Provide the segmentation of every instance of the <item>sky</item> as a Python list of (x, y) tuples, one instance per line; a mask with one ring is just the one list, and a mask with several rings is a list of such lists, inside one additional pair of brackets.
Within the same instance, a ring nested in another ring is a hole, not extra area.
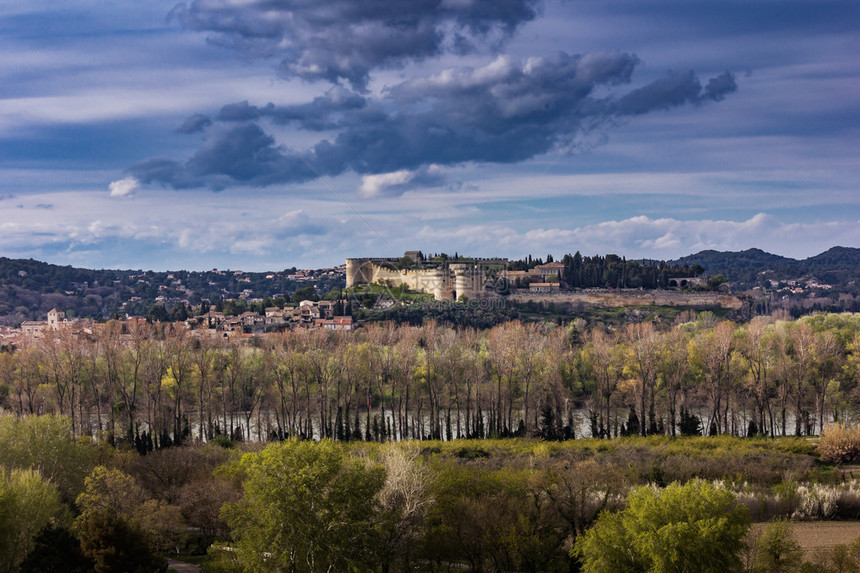
[(91, 268), (174, 270), (319, 268), (340, 264), (348, 257), (397, 256), (408, 250), (516, 258), (575, 252), (668, 260), (704, 250), (761, 250), (802, 259), (836, 246), (860, 247), (860, 4), (854, 0), (361, 0), (116, 0), (4, 0), (0, 5), (0, 255)]

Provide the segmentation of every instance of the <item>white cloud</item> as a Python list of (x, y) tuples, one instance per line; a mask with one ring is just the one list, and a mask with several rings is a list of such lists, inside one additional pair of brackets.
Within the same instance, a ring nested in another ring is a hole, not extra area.
[(520, 257), (529, 254), (553, 253), (557, 256), (578, 251), (585, 255), (614, 253), (632, 258), (674, 259), (703, 250), (736, 251), (756, 247), (775, 254), (801, 259), (818, 254), (834, 246), (860, 246), (860, 221), (818, 221), (806, 223), (785, 223), (763, 212), (741, 221), (701, 219), (691, 220), (638, 216), (616, 221), (606, 221), (567, 229), (555, 227), (551, 228), (516, 229), (506, 225), (463, 226), (455, 228), (423, 227), (418, 235), (423, 242), (441, 250), (455, 250), (472, 254)]
[(359, 195), (364, 198), (375, 198), (385, 194), (386, 191), (393, 187), (405, 185), (413, 180), (416, 172), (408, 170), (399, 170), (394, 172), (372, 175), (366, 175), (362, 177), (362, 182), (359, 188)]
[(135, 178), (130, 176), (110, 183), (109, 186), (110, 196), (115, 197), (123, 197), (131, 195), (139, 188), (140, 182)]
[(74, 191), (21, 195), (0, 200), (0, 241), (9, 257), (32, 257), (53, 263), (98, 268), (239, 268), (247, 270), (270, 270), (291, 267), (317, 267), (333, 265), (350, 256), (394, 256), (411, 249), (485, 256), (561, 255), (578, 251), (585, 255), (614, 253), (631, 258), (673, 259), (705, 249), (736, 251), (756, 247), (781, 255), (804, 259), (836, 245), (860, 247), (860, 220), (824, 220), (794, 223), (763, 213), (739, 219), (634, 216), (605, 221), (572, 223), (564, 210), (554, 213), (552, 208), (494, 221), (474, 205), (456, 204), (438, 217), (423, 216), (425, 209), (433, 213), (432, 193), (407, 193), (408, 209), (396, 211), (394, 197), (382, 197), (357, 216), (350, 206), (328, 197), (322, 188), (313, 199), (249, 189), (238, 207), (231, 195), (189, 191), (181, 193), (155, 188), (135, 198), (134, 209), (120, 209), (116, 199), (103, 191)]

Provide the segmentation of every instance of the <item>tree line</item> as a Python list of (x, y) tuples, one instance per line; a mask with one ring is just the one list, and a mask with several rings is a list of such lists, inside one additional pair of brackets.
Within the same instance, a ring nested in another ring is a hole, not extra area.
[[(624, 257), (615, 254), (584, 256), (578, 251), (572, 255), (568, 253), (559, 262), (564, 265), (559, 277), (569, 288), (644, 288), (649, 289), (668, 288), (670, 279), (697, 277), (705, 271), (700, 264), (684, 265), (670, 264), (664, 261), (642, 260), (628, 260)], [(544, 264), (544, 259), (529, 257), (509, 263), (509, 270), (529, 270), (536, 266)], [(714, 288), (724, 281), (721, 276), (707, 286)], [(555, 262), (551, 254), (546, 256), (546, 263)]]
[(129, 441), (142, 452), (192, 440), (278, 441), (287, 438), (386, 441), (524, 436), (551, 439), (663, 434), (814, 435), (830, 422), (846, 420), (856, 411), (860, 391), (860, 314), (816, 315), (794, 321), (760, 316), (743, 325), (719, 320), (708, 312), (686, 316), (672, 327), (660, 328), (649, 322), (587, 329), (581, 320), (564, 327), (542, 323), (509, 322), (484, 330), (445, 327), (429, 321), (420, 326), (370, 324), (353, 333), (303, 329), (248, 339), (223, 339), (200, 336), (178, 324), (109, 322), (90, 337), (59, 329), (0, 356), (0, 406), (20, 415), (55, 413), (68, 416), (76, 435), (106, 434), (112, 440)]
[[(700, 265), (671, 266), (665, 262), (643, 261), (628, 260), (613, 254), (603, 256), (583, 257), (578, 251), (574, 255), (566, 254), (561, 261), (564, 265), (562, 277), (566, 284), (573, 288), (644, 288), (649, 289), (668, 288), (670, 279), (697, 277), (705, 271)], [(721, 279), (717, 279), (711, 287), (718, 285)]]

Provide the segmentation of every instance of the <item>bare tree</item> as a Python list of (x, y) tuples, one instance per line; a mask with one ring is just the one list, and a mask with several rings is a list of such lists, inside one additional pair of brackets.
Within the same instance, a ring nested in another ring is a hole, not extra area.
[(650, 399), (651, 411), (653, 412), (654, 391), (656, 384), (659, 356), (658, 352), (659, 344), (659, 337), (652, 322), (641, 322), (627, 325), (624, 332), (625, 339), (629, 344), (630, 353), (629, 368), (639, 380), (641, 385), (641, 390), (639, 394), (640, 428), (640, 433), (643, 437), (648, 433), (646, 405)]
[(686, 332), (678, 328), (674, 328), (666, 334), (661, 337), (659, 351), (659, 372), (665, 391), (671, 435), (676, 437), (679, 394), (686, 405), (689, 382), (689, 350), (688, 346), (689, 338)]

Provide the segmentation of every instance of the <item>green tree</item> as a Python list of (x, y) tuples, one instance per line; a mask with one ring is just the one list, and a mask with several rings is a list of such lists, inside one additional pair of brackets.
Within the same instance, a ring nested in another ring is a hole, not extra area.
[[(435, 468), (438, 476), (433, 486), (434, 503), (427, 518), (427, 533), (422, 547), (424, 558), (436, 562), (467, 562), (471, 571), (550, 571), (567, 570), (569, 558), (562, 546), (570, 531), (548, 490), (550, 486), (547, 474), (526, 469), (505, 468), (492, 470), (483, 465), (460, 464), (448, 462), (440, 462)], [(463, 448), (461, 455), (468, 456), (467, 448)]]
[(83, 555), (79, 539), (68, 528), (50, 525), (40, 532), (34, 540), (33, 547), (26, 559), (20, 566), (21, 573), (87, 573), (93, 569), (94, 564)]
[(142, 532), (136, 527), (121, 517), (107, 510), (85, 514), (79, 522), (81, 545), (83, 555), (94, 563), (93, 572), (98, 573), (145, 573), (162, 572), (167, 570), (167, 561), (151, 553)]
[(238, 502), (224, 506), (225, 517), (236, 538), (240, 562), (247, 571), (350, 571), (371, 569), (377, 560), (374, 547), (378, 547), (378, 530), (376, 526), (379, 510), (377, 496), (385, 481), (385, 469), (348, 456), (336, 443), (326, 440), (318, 443), (291, 440), (269, 446), (261, 452), (244, 455), (238, 468), (244, 475), (244, 497)]
[(293, 303), (297, 304), (305, 300), (313, 300), (311, 301), (319, 300), (315, 289), (313, 285), (309, 285), (295, 291), (292, 298)]
[(180, 321), (186, 321), (189, 317), (188, 310), (183, 302), (179, 304), (174, 305), (169, 312), (168, 316), (168, 320), (172, 322)]
[(85, 441), (75, 441), (72, 432), (70, 420), (64, 417), (45, 415), (17, 419), (12, 416), (0, 416), (0, 466), (8, 468), (29, 469), (37, 470), (44, 478), (56, 485), (64, 499), (71, 503), (83, 488), (84, 478), (93, 466), (96, 452), (92, 444)]
[(0, 571), (15, 571), (31, 549), (36, 535), (54, 518), (60, 517), (64, 510), (57, 488), (42, 478), (37, 471), (16, 469), (10, 471), (0, 468)]
[(793, 538), (790, 525), (784, 521), (776, 521), (765, 530), (764, 534), (755, 541), (753, 549), (753, 563), (750, 571), (756, 573), (786, 573), (797, 570), (803, 562), (803, 552), (799, 543)]
[(603, 512), (593, 527), (577, 540), (573, 552), (582, 561), (584, 572), (650, 571), (657, 572), (682, 571), (718, 572), (741, 571), (742, 565), (739, 553), (750, 523), (747, 507), (737, 504), (733, 494), (726, 489), (701, 480), (694, 480), (682, 485), (676, 482), (661, 490), (646, 486), (635, 489), (629, 494), (627, 508), (617, 513)]
[(103, 466), (97, 466), (85, 480), (85, 490), (77, 497), (76, 504), (83, 515), (106, 512), (128, 517), (145, 501), (146, 497), (142, 489), (136, 482), (133, 477), (120, 470)]
[(168, 312), (165, 307), (163, 303), (155, 303), (149, 310), (146, 315), (146, 318), (151, 322), (166, 322), (169, 320), (169, 316)]
[(85, 480), (85, 491), (78, 496), (76, 503), (82, 513), (78, 520), (79, 524), (98, 514), (107, 514), (119, 517), (128, 524), (143, 533), (149, 546), (161, 550), (174, 548), (185, 527), (180, 508), (155, 499), (148, 499), (144, 491), (133, 477), (119, 470), (98, 465)]

